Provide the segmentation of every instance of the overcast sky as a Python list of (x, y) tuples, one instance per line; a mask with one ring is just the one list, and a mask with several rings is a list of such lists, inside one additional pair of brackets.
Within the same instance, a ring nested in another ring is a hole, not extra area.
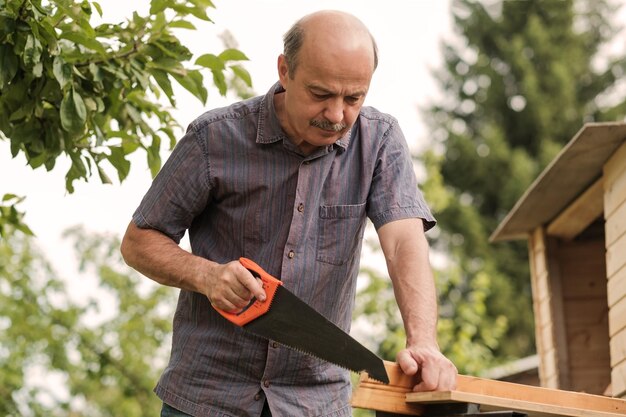
[[(329, 0), (304, 1), (280, 0), (213, 0), (217, 8), (208, 12), (214, 23), (196, 22), (197, 31), (180, 32), (180, 37), (196, 56), (210, 52), (219, 52), (223, 47), (218, 35), (228, 29), (239, 43), (239, 48), (251, 59), (245, 65), (251, 74), (256, 93), (263, 95), (276, 80), (276, 60), (282, 49), (282, 34), (301, 16), (319, 9), (336, 9), (349, 12), (360, 18), (370, 29), (378, 43), (380, 59), (379, 66), (373, 78), (366, 105), (371, 105), (398, 118), (408, 140), (412, 146), (422, 145), (427, 137), (417, 109), (437, 94), (431, 72), (441, 64), (440, 42), (444, 36), (449, 37), (451, 22), (448, 0), (413, 1)], [(37, 235), (40, 245), (62, 275), (69, 273), (69, 245), (61, 240), (62, 231), (73, 225), (82, 224), (89, 230), (110, 232), (122, 236), (133, 212), (150, 184), (151, 179), (143, 153), (134, 158), (129, 178), (122, 184), (101, 185), (95, 176), (90, 183), (75, 182), (76, 193), (69, 195), (65, 191), (64, 176), (69, 164), (61, 158), (52, 172), (39, 169), (34, 171), (26, 165), (23, 156), (11, 160), (8, 142), (0, 141), (0, 195), (11, 193), (28, 197), (19, 207), (27, 212), (25, 220)], [(221, 99), (213, 89), (206, 107), (184, 91), (179, 96), (175, 116), (181, 125), (185, 126), (205, 110), (228, 104), (233, 99)], [(149, 4), (147, 0), (99, 0), (104, 12), (103, 20), (112, 23), (122, 21), (135, 10), (146, 10)]]

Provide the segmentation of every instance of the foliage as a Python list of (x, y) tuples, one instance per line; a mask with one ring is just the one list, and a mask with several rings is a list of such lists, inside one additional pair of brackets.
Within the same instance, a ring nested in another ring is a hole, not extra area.
[(440, 327), (442, 347), (462, 371), (475, 374), (482, 368), (534, 352), (534, 336), (526, 242), (489, 243), (489, 236), (533, 180), (585, 122), (620, 119), (626, 114), (626, 101), (617, 89), (620, 76), (626, 68), (626, 58), (600, 56), (601, 47), (616, 33), (609, 19), (614, 8), (606, 1), (562, 0), (484, 3), (468, 0), (456, 0), (452, 5), (458, 37), (444, 44), (445, 70), (437, 72), (438, 81), (446, 96), (433, 103), (424, 113), (436, 140), (421, 157), (426, 167), (428, 180), (422, 187), (439, 220), (440, 234), (433, 244), (434, 248), (447, 254), (447, 265), (437, 270), (442, 317)]
[(39, 0), (0, 0), (0, 131), (11, 143), (12, 156), (23, 153), (32, 168), (44, 167), (51, 170), (59, 156), (65, 154), (72, 162), (66, 177), (66, 189), (73, 193), (73, 182), (78, 179), (87, 180), (96, 170), (103, 183), (112, 182), (106, 172), (112, 166), (121, 182), (127, 177), (131, 166), (127, 156), (139, 149), (145, 150), (153, 176), (159, 170), (161, 143), (164, 139), (172, 147), (175, 142), (174, 129), (177, 125), (164, 102), (176, 107), (173, 83), (179, 84), (204, 103), (209, 98), (202, 73), (205, 69), (211, 72), (213, 81), (223, 96), (228, 90), (227, 76), (232, 76), (251, 86), (250, 74), (238, 63), (248, 58), (240, 51), (231, 47), (218, 54), (204, 53), (191, 65), (192, 54), (175, 35), (176, 29), (196, 30), (189, 17), (210, 22), (206, 9), (213, 6), (210, 0), (153, 0), (147, 17), (136, 13), (124, 23), (91, 25), (93, 12), (103, 15), (98, 2), (66, 0), (50, 2)]
[[(119, 254), (119, 240), (107, 235), (88, 234), (80, 228), (67, 232), (67, 237), (74, 242), (81, 273), (71, 280), (60, 279), (35, 247), (32, 237), (17, 233), (0, 242), (0, 350), (0, 394), (4, 400), (0, 402), (0, 416), (128, 416), (159, 415), (160, 401), (152, 394), (152, 388), (167, 358), (171, 328), (170, 322), (174, 297), (172, 289), (156, 285), (146, 286), (148, 282), (129, 270), (123, 263)], [(77, 301), (71, 297), (89, 273), (97, 275), (97, 285), (83, 300)]]
[(23, 222), (24, 213), (18, 210), (16, 206), (22, 202), (25, 197), (21, 197), (11, 194), (5, 194), (0, 201), (0, 238), (5, 239), (10, 235), (18, 231), (32, 236), (33, 234), (29, 227)]

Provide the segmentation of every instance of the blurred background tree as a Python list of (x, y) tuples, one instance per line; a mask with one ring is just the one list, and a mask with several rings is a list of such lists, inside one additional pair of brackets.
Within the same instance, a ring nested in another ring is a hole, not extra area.
[[(171, 337), (171, 324), (176, 292), (170, 288), (159, 286), (141, 278), (124, 264), (119, 253), (119, 240), (116, 236), (88, 233), (80, 227), (67, 231), (67, 236), (74, 244), (80, 269), (72, 281), (57, 276), (43, 255), (37, 250), (33, 237), (22, 233), (11, 233), (11, 239), (0, 239), (0, 377), (0, 415), (10, 417), (27, 416), (38, 417), (71, 416), (121, 416), (136, 417), (159, 414), (161, 402), (151, 391), (168, 357)], [(98, 290), (82, 299), (76, 300), (76, 290), (67, 284), (95, 276)]]
[[(422, 188), (438, 220), (438, 230), (430, 234), (436, 261), (436, 274), (440, 300), (439, 334), (441, 347), (463, 373), (478, 374), (489, 367), (534, 353), (534, 327), (527, 254), (525, 243), (515, 242), (491, 244), (488, 237), (535, 178), (586, 122), (620, 120), (626, 115), (625, 84), (626, 56), (610, 56), (606, 46), (619, 30), (612, 19), (619, 5), (610, 1), (580, 0), (474, 1), (454, 0), (452, 7), (456, 36), (443, 44), (445, 67), (434, 71), (442, 95), (423, 111), (423, 118), (429, 127), (426, 150), (417, 157), (425, 167), (425, 181)], [(356, 315), (367, 314), (374, 316), (381, 308), (372, 304), (380, 284), (380, 274), (364, 271), (372, 284), (363, 290)], [(379, 348), (383, 356), (391, 360), (403, 342), (404, 335), (396, 312), (383, 307), (383, 311), (390, 311), (388, 321), (394, 329), (395, 339), (388, 339)], [(392, 303), (394, 298), (384, 297), (378, 301), (384, 304)]]
[[(161, 167), (162, 142), (175, 146), (175, 130), (180, 127), (170, 112), (176, 106), (175, 84), (182, 86), (205, 105), (209, 96), (203, 73), (210, 73), (219, 94), (251, 95), (251, 77), (240, 62), (247, 59), (231, 36), (224, 35), (224, 51), (201, 55), (191, 64), (192, 54), (175, 36), (177, 30), (195, 30), (194, 22), (210, 21), (206, 10), (213, 6), (210, 0), (151, 0), (148, 15), (134, 14), (123, 23), (91, 25), (93, 15), (103, 15), (99, 2), (66, 0), (0, 0), (0, 140), (10, 141), (12, 157), (22, 153), (31, 168), (53, 170), (58, 158), (69, 158), (72, 164), (66, 175), (66, 190), (73, 193), (75, 180), (88, 180), (97, 174), (102, 183), (112, 183), (108, 172), (114, 172), (121, 183), (129, 175), (131, 164), (127, 157), (136, 150), (144, 150), (153, 176)], [(0, 415), (9, 417), (26, 416), (132, 416), (158, 415), (162, 403), (151, 391), (168, 358), (176, 291), (142, 279), (121, 261), (118, 237), (91, 233), (79, 228), (66, 232), (73, 243), (80, 270), (71, 278), (58, 276), (38, 247), (19, 205), (26, 197), (5, 193), (0, 200), (0, 375)], [(76, 301), (78, 281), (94, 278), (97, 291)]]

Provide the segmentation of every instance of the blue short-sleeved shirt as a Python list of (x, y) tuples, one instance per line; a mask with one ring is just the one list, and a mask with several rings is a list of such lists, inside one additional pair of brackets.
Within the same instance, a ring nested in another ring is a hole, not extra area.
[[(422, 218), (427, 229), (434, 225), (434, 220), (418, 188), (407, 144), (395, 118), (364, 106), (352, 129), (336, 143), (304, 156), (288, 139), (280, 126), (273, 104), (273, 95), (284, 91), (277, 83), (267, 94), (205, 113), (191, 124), (158, 175), (133, 216), (137, 227), (157, 229), (178, 242), (188, 230), (193, 254), (224, 264), (242, 256), (252, 259), (269, 273), (281, 279), (287, 288), (346, 331), (350, 328), (362, 240), (367, 217), (377, 227), (402, 218)], [(349, 374), (338, 367), (255, 336), (232, 324), (214, 311), (204, 295), (181, 290), (174, 320), (173, 344), (170, 361), (155, 389), (162, 400), (186, 413), (205, 416), (259, 416), (266, 397), (274, 416), (351, 416)]]

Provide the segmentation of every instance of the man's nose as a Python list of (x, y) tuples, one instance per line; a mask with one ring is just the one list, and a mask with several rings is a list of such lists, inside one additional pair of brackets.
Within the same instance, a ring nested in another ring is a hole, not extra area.
[(334, 124), (343, 122), (343, 114), (344, 111), (343, 102), (339, 97), (327, 101), (327, 105), (324, 114), (325, 118), (330, 122)]

